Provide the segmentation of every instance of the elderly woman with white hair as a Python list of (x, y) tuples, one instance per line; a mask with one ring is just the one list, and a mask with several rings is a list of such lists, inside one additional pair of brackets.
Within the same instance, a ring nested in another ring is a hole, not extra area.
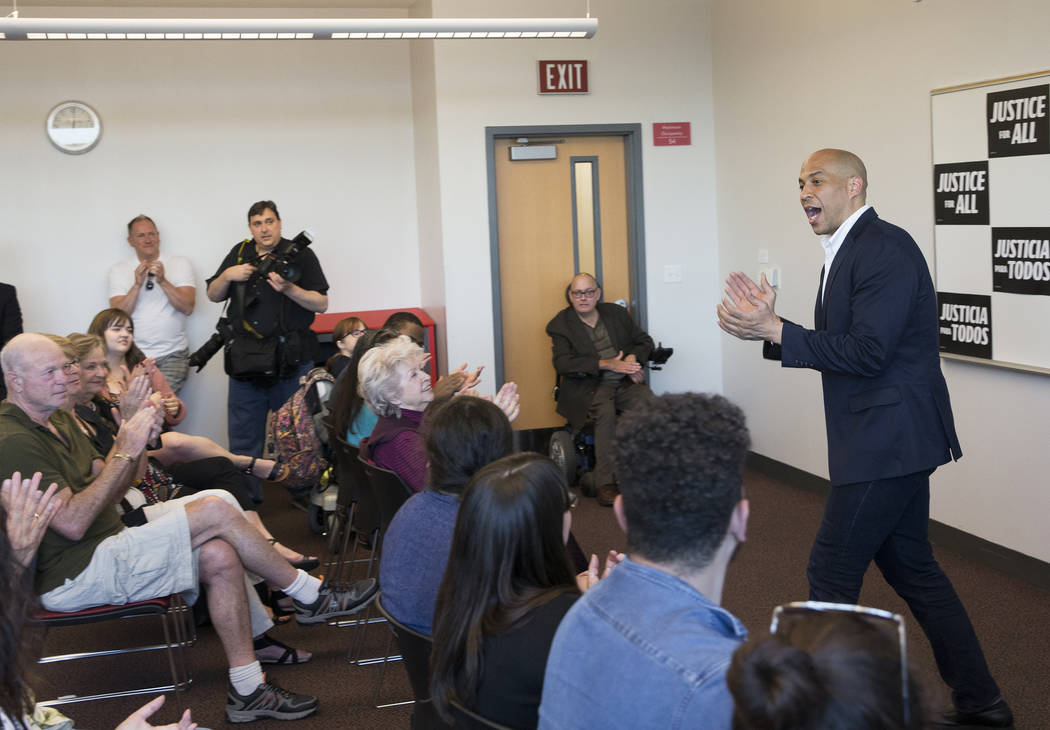
[[(426, 369), (430, 356), (405, 335), (366, 352), (359, 364), (359, 392), (379, 419), (370, 436), (360, 442), (360, 452), (368, 459), (379, 466), (394, 471), (414, 491), (419, 492), (426, 486), (426, 460), (424, 438), (420, 431), (424, 411), (434, 398), (430, 376)], [(491, 400), (513, 421), (520, 409), (516, 383), (510, 382), (505, 384)], [(471, 397), (475, 393), (468, 391), (455, 397)]]

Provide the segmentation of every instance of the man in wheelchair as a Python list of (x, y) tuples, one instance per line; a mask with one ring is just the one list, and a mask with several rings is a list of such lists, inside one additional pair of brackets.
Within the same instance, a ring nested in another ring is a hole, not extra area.
[(558, 313), (545, 327), (552, 340), (553, 364), (560, 381), (557, 393), (557, 412), (567, 418), (571, 427), (578, 432), (589, 419), (593, 421), (596, 462), (594, 480), (598, 502), (611, 507), (618, 491), (613, 459), (617, 413), (629, 410), (654, 396), (645, 382), (643, 363), (649, 360), (654, 344), (650, 336), (638, 326), (624, 307), (600, 301), (602, 292), (599, 282), (590, 274), (581, 272), (567, 285), (565, 296), (569, 306)]

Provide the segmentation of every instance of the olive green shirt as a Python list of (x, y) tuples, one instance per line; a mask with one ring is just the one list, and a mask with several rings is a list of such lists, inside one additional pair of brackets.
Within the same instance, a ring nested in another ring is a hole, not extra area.
[[(34, 422), (19, 407), (6, 400), (0, 406), (0, 476), (6, 478), (17, 470), (27, 479), (38, 471), (43, 474), (39, 489), (44, 490), (53, 482), (58, 484), (60, 490), (67, 487), (75, 493), (83, 490), (93, 482), (92, 461), (101, 457), (67, 411), (57, 410), (50, 418), (51, 423), (68, 443), (68, 447), (46, 428)], [(87, 567), (98, 544), (103, 540), (121, 531), (124, 527), (115, 509), (108, 506), (103, 508), (80, 541), (68, 540), (52, 528), (47, 530), (38, 550), (36, 568), (35, 589), (41, 596), (78, 575)]]

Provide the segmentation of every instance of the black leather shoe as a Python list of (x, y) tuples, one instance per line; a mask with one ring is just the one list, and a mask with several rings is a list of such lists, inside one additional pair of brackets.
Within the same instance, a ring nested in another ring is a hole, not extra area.
[(955, 709), (945, 713), (942, 720), (937, 724), (942, 727), (982, 727), (1009, 728), (1013, 727), (1013, 716), (1010, 707), (1001, 697), (997, 702), (981, 710), (964, 712)]

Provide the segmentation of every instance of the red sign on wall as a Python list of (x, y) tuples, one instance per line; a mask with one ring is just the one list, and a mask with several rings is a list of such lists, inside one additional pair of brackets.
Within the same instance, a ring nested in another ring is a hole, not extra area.
[(691, 123), (687, 122), (681, 122), (677, 123), (653, 123), (654, 146), (679, 146), (691, 144)]
[(589, 93), (588, 82), (588, 62), (584, 60), (567, 60), (563, 61), (538, 61), (539, 77), (539, 94), (574, 94)]

